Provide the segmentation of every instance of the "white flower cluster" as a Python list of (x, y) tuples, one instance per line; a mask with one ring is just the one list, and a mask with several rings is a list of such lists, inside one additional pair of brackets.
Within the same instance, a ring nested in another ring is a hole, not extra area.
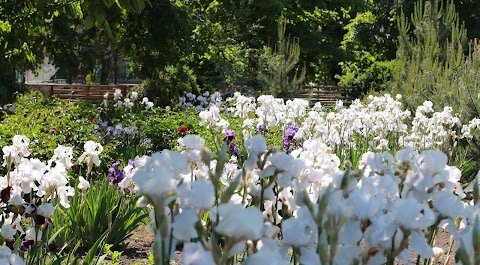
[(229, 112), (233, 112), (235, 116), (237, 116), (241, 118), (247, 118), (249, 114), (249, 113), (254, 112), (256, 107), (255, 98), (253, 97), (247, 97), (243, 95), (239, 92), (235, 92), (233, 97), (226, 98), (226, 102), (234, 102), (235, 106), (234, 107), (230, 107), (227, 109)]
[[(138, 102), (138, 104), (144, 105), (145, 109), (148, 110), (148, 109), (153, 110), (154, 104), (154, 103), (149, 101), (148, 97), (144, 97), (139, 103), (138, 101), (138, 92), (134, 91), (130, 92), (129, 95), (124, 97), (121, 90), (120, 89), (116, 89), (113, 94), (114, 98), (113, 99), (115, 102), (113, 106), (116, 108), (124, 107), (130, 110), (135, 106), (135, 102)], [(101, 105), (105, 107), (105, 108), (109, 106), (109, 92), (108, 92), (104, 94), (104, 99)]]
[(468, 125), (463, 125), (461, 133), (462, 133), (462, 138), (464, 138), (470, 140), (472, 139), (474, 134), (477, 129), (480, 129), (480, 118), (475, 118), (471, 120)]
[[(183, 264), (226, 264), (228, 259), (239, 253), (246, 253), (243, 264), (289, 264), (288, 249), (293, 248), (297, 253), (302, 264), (384, 264), (391, 258), (408, 263), (412, 250), (423, 258), (435, 258), (442, 253), (441, 249), (433, 248), (428, 241), (436, 228), (446, 227), (456, 240), (461, 240), (466, 247), (467, 258), (473, 259), (472, 231), (480, 232), (480, 222), (477, 230), (471, 228), (480, 214), (480, 204), (463, 201), (465, 193), (459, 181), (462, 174), (458, 168), (447, 165), (447, 156), (441, 151), (427, 150), (420, 153), (410, 148), (398, 151), (395, 156), (387, 152), (367, 152), (362, 157), (359, 169), (340, 171), (340, 160), (321, 138), (308, 139), (302, 147), (289, 154), (268, 150), (265, 140), (261, 135), (245, 140), (248, 157), (241, 169), (232, 170), (221, 166), (227, 161), (220, 154), (219, 161), (210, 161), (212, 155), (203, 148), (204, 140), (198, 136), (189, 135), (180, 140), (182, 153), (166, 150), (147, 159), (146, 166), (132, 177), (139, 191), (154, 208), (157, 222), (155, 228), (157, 237), (154, 249), (171, 242), (184, 241)], [(215, 235), (207, 236), (204, 219), (207, 212), (214, 232), (223, 238), (224, 244), (220, 246)], [(154, 250), (156, 256), (163, 254)]]
[(222, 98), (220, 92), (215, 92), (211, 94), (207, 91), (200, 95), (196, 95), (190, 92), (183, 91), (185, 96), (179, 97), (178, 107), (183, 107), (188, 108), (195, 107), (196, 111), (201, 111), (213, 106), (220, 108), (222, 103)]
[[(401, 142), (416, 149), (422, 149), (441, 148), (444, 144), (450, 140), (456, 141), (462, 136), (457, 134), (456, 130), (454, 130), (454, 125), (462, 129), (462, 124), (459, 118), (452, 115), (452, 107), (445, 107), (442, 112), (434, 112), (432, 108), (433, 104), (429, 101), (425, 101), (422, 106), (419, 106), (416, 111), (415, 116), (412, 122), (411, 132), (400, 139)], [(433, 115), (429, 116), (430, 112)]]
[[(3, 242), (12, 243), (20, 238), (24, 241), (20, 243), (19, 251), (26, 251), (34, 244), (45, 242), (42, 231), (42, 227), (47, 226), (57, 206), (56, 202), (66, 208), (70, 208), (69, 197), (74, 196), (74, 188), (69, 185), (68, 171), (73, 165), (73, 148), (60, 145), (55, 148), (53, 156), (45, 163), (35, 158), (30, 158), (31, 152), (29, 148), (30, 140), (26, 136), (16, 135), (12, 139), (13, 145), (2, 147), (3, 155), (3, 165), (6, 169), (6, 175), (0, 178), (0, 206), (3, 210), (0, 216), (0, 236)], [(101, 145), (89, 140), (85, 145), (85, 152), (80, 156), (79, 161), (86, 160), (90, 171), (92, 164), (100, 165), (100, 161), (98, 156), (102, 150)], [(0, 250), (0, 258), (1, 264), (23, 264), (23, 260), (16, 254), (12, 254), (9, 248), (2, 246)], [(86, 191), (90, 184), (81, 176), (79, 188)], [(27, 197), (31, 198), (27, 202), (23, 199)], [(33, 220), (25, 220), (31, 218)]]
[(208, 128), (216, 129), (218, 132), (222, 132), (229, 128), (229, 122), (221, 116), (220, 110), (216, 105), (212, 105), (206, 110), (200, 111), (199, 116), (201, 120), (200, 122), (200, 126), (204, 125)]
[(295, 140), (302, 141), (319, 138), (330, 147), (358, 148), (358, 137), (364, 138), (369, 151), (381, 151), (390, 150), (392, 146), (411, 147), (417, 150), (425, 150), (435, 148), (441, 148), (446, 151), (447, 145), (454, 146), (461, 139), (471, 140), (474, 134), (480, 126), (480, 119), (472, 119), (468, 125), (463, 125), (459, 118), (453, 113), (451, 107), (446, 107), (440, 112), (434, 112), (432, 102), (426, 101), (423, 105), (418, 107), (413, 118), (410, 111), (404, 109), (400, 101), (401, 96), (397, 94), (395, 98), (387, 94), (383, 96), (369, 96), (364, 103), (357, 99), (347, 108), (339, 101), (334, 110), (326, 112), (319, 102), (312, 108), (308, 108), (308, 101), (300, 99), (289, 100), (285, 101), (270, 95), (263, 95), (257, 98), (243, 96), (238, 92), (232, 97), (225, 100), (231, 106), (224, 109), (217, 107), (202, 114), (200, 125), (225, 127), (226, 122), (219, 118), (230, 113), (237, 117), (243, 118), (243, 139), (250, 138), (258, 132), (261, 126), (267, 130), (274, 127), (284, 131), (292, 124), (298, 125), (299, 129), (295, 136)]
[(27, 137), (18, 135), (13, 137), (13, 145), (3, 147), (3, 165), (10, 169), (5, 177), (0, 177), (0, 189), (3, 190), (11, 186), (11, 194), (10, 198), (22, 198), (26, 194), (34, 193), (33, 195), (40, 198), (44, 197), (48, 200), (58, 197), (61, 205), (67, 208), (69, 207), (68, 197), (73, 196), (75, 190), (67, 184), (69, 179), (67, 172), (72, 167), (73, 151), (73, 147), (65, 147), (60, 145), (54, 150), (54, 154), (47, 164), (44, 163), (38, 159), (32, 158), (27, 158), (30, 154), (28, 147), (30, 141)]

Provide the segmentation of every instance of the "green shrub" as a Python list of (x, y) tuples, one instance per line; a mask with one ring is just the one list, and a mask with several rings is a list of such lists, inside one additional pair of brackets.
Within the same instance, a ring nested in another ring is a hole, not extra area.
[(71, 207), (67, 209), (57, 209), (53, 217), (55, 227), (57, 232), (62, 229), (57, 237), (57, 241), (60, 246), (68, 245), (73, 246), (79, 241), (81, 247), (88, 248), (93, 247), (98, 240), (105, 236), (104, 243), (111, 244), (116, 248), (120, 247), (126, 238), (132, 235), (132, 231), (141, 223), (145, 221), (148, 216), (148, 212), (143, 208), (137, 207), (136, 204), (138, 197), (134, 195), (125, 194), (121, 194), (116, 186), (112, 187), (108, 181), (105, 179), (91, 184), (90, 188), (86, 194), (76, 188), (74, 196), (71, 201)]
[[(102, 113), (101, 118), (101, 122), (108, 122), (108, 125), (113, 126), (120, 124), (123, 127), (132, 127), (136, 128), (134, 134), (127, 137), (112, 137), (110, 136), (104, 137), (104, 141), (110, 142), (117, 147), (118, 158), (124, 158), (123, 161), (139, 156), (167, 149), (175, 149), (178, 138), (186, 134), (199, 134), (203, 129), (198, 126), (200, 120), (195, 110), (191, 109), (180, 111), (169, 111), (158, 108), (154, 111), (148, 110), (140, 110), (129, 112), (122, 109), (110, 109)], [(179, 133), (179, 129), (184, 126), (189, 129), (187, 132)], [(136, 146), (136, 148), (131, 148), (131, 146)]]
[(370, 90), (378, 91), (386, 89), (386, 84), (390, 79), (394, 64), (389, 61), (390, 54), (394, 54), (395, 45), (392, 39), (396, 34), (389, 29), (393, 21), (389, 21), (385, 15), (393, 11), (386, 5), (379, 4), (375, 7), (376, 12), (368, 11), (357, 13), (344, 28), (346, 32), (341, 43), (341, 50), (343, 51), (344, 61), (339, 63), (342, 69), (342, 75), (335, 76), (339, 80), (338, 84), (343, 86), (352, 87), (358, 96), (365, 94)]
[(199, 89), (197, 83), (196, 77), (192, 70), (188, 68), (188, 66), (178, 64), (165, 67), (163, 70), (159, 71), (152, 77), (145, 80), (142, 84), (146, 96), (154, 102), (158, 106), (164, 107), (165, 106), (172, 106), (177, 101), (178, 97), (183, 95), (183, 91), (198, 93)]
[[(439, 0), (417, 2), (410, 22), (402, 12), (398, 25), (400, 34), (397, 55), (397, 70), (393, 72), (392, 79), (389, 85), (393, 94), (401, 93), (403, 102), (412, 112), (426, 100), (433, 102), (434, 109), (439, 110), (445, 106), (451, 106), (454, 113), (459, 113), (460, 118), (464, 123), (475, 117), (480, 117), (480, 96), (478, 92), (480, 72), (480, 61), (477, 54), (479, 50), (475, 45), (469, 49), (470, 54), (466, 56), (467, 33), (463, 23), (460, 21), (453, 1), (449, 1), (445, 4)], [(463, 147), (468, 152), (470, 157), (477, 157), (480, 153), (480, 146), (477, 141), (472, 141)], [(474, 172), (480, 168), (480, 163), (477, 162), (476, 168), (468, 170)], [(469, 161), (463, 168), (472, 168)], [(472, 175), (471, 172), (463, 175)]]
[[(66, 101), (64, 100), (44, 98), (42, 94), (38, 92), (19, 95), (15, 104), (15, 112), (12, 114), (5, 114), (3, 121), (0, 124), (0, 146), (12, 145), (11, 140), (15, 135), (26, 135), (31, 141), (29, 147), (35, 155), (35, 157), (43, 161), (47, 161), (52, 157), (54, 149), (59, 145), (73, 147), (74, 157), (76, 160), (84, 151), (83, 147), (85, 142), (90, 140), (98, 142), (102, 145), (104, 149), (100, 156), (101, 163), (100, 167), (95, 167), (91, 177), (95, 178), (107, 171), (109, 164), (119, 158), (122, 150), (119, 149), (121, 139), (117, 141), (107, 141), (101, 138), (98, 132), (98, 127), (97, 122), (100, 118), (101, 110), (89, 103), (78, 101)], [(85, 164), (80, 164), (80, 171), (86, 172), (86, 168)]]
[(77, 156), (83, 152), (83, 144), (89, 140), (98, 141), (99, 137), (95, 133), (95, 127), (94, 120), (99, 111), (79, 102), (70, 102), (53, 99), (53, 100), (44, 98), (42, 94), (38, 92), (34, 92), (19, 96), (15, 104), (15, 113), (6, 115), (0, 125), (0, 146), (11, 145), (11, 139), (16, 135), (25, 135), (31, 140), (30, 147), (37, 158), (44, 161), (50, 159), (57, 145), (72, 146)]
[(363, 95), (370, 91), (384, 91), (389, 89), (388, 83), (392, 78), (393, 73), (396, 67), (396, 61), (375, 61), (366, 69), (363, 70), (358, 68), (355, 63), (345, 64), (341, 67), (345, 72), (340, 78), (339, 85), (351, 87), (357, 96)]

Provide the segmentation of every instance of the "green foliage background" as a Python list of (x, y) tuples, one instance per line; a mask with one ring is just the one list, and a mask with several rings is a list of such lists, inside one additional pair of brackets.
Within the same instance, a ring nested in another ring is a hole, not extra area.
[[(143, 86), (146, 95), (162, 106), (172, 105), (183, 92), (199, 92), (204, 90), (241, 91), (250, 94), (270, 93), (280, 96), (293, 95), (303, 83), (338, 84), (351, 87), (358, 96), (371, 91), (388, 91), (404, 94), (407, 105), (413, 107), (427, 98), (441, 105), (447, 102), (457, 108), (463, 117), (479, 116), (478, 105), (476, 47), (467, 41), (477, 33), (480, 9), (478, 1), (443, 0), (421, 1), (369, 0), (329, 1), (283, 0), (249, 1), (213, 0), (170, 0), (148, 1), (143, 0), (101, 1), (95, 0), (73, 1), (11, 1), (1, 0), (0, 6), (0, 52), (5, 59), (0, 66), (0, 104), (11, 103), (17, 90), (21, 92), (25, 85), (14, 85), (16, 72), (21, 75), (27, 70), (33, 69), (47, 56), (58, 68), (57, 77), (70, 82), (78, 81), (106, 83), (118, 82), (119, 60), (128, 60), (131, 74), (145, 80)], [(282, 65), (278, 58), (288, 58), (280, 53), (278, 24), (285, 26), (283, 39), (297, 44), (294, 63)], [(293, 83), (295, 72), (299, 75), (296, 84), (286, 90), (282, 84), (286, 82)], [(305, 66), (305, 78), (302, 71), (300, 66)], [(454, 102), (451, 98), (463, 99)]]

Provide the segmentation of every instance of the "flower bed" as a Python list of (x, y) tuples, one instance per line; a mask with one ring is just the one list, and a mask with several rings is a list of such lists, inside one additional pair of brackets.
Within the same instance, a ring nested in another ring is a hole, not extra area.
[[(13, 144), (3, 147), (5, 176), (1, 182), (3, 257), (13, 262), (36, 264), (45, 256), (47, 261), (71, 260), (78, 247), (88, 248), (85, 262), (96, 262), (114, 252), (104, 250), (105, 245), (119, 246), (146, 217), (145, 209), (135, 206), (136, 202), (150, 211), (150, 226), (155, 235), (153, 253), (155, 264), (168, 264), (174, 257), (176, 248), (182, 248), (182, 264), (233, 264), (238, 261), (248, 264), (393, 264), (397, 261), (409, 262), (412, 250), (426, 264), (434, 264), (439, 258), (449, 256), (452, 250), (432, 247), (438, 229), (447, 229), (456, 243), (457, 263), (476, 264), (480, 256), (478, 209), (479, 186), (469, 145), (477, 140), (478, 118), (463, 124), (448, 107), (436, 112), (428, 101), (417, 109), (414, 116), (402, 107), (399, 96), (369, 97), (365, 103), (356, 100), (347, 109), (339, 102), (334, 109), (325, 109), (319, 103), (312, 108), (303, 99), (285, 101), (268, 96), (253, 98), (237, 94), (223, 102), (217, 97), (187, 95), (180, 103), (195, 107), (198, 113), (179, 120), (175, 110), (154, 108), (147, 99), (139, 100), (135, 94), (124, 99), (118, 93), (114, 103), (105, 100), (92, 123), (96, 139), (83, 142), (84, 153), (66, 145), (58, 145), (48, 162), (31, 158), (30, 138), (19, 135), (13, 137)], [(144, 129), (148, 121), (162, 121), (176, 127), (156, 127), (157, 131)], [(139, 146), (148, 135), (153, 143), (164, 141), (163, 145)], [(55, 133), (65, 129), (59, 125)]]

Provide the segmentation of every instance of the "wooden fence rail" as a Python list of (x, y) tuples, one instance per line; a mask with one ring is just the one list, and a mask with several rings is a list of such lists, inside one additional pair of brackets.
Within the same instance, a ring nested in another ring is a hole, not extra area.
[[(113, 94), (116, 89), (120, 89), (125, 97), (134, 85), (132, 84), (110, 85), (96, 85), (74, 84), (68, 84), (46, 83), (44, 84), (29, 84), (30, 88), (35, 87), (47, 96), (51, 97), (55, 96), (61, 99), (78, 99), (91, 101), (94, 100), (103, 100), (105, 93), (109, 93), (108, 100), (113, 99)], [(345, 105), (349, 105), (356, 97), (356, 96), (351, 87), (344, 87), (332, 85), (321, 85), (317, 86), (304, 86), (291, 98), (299, 98), (309, 100), (311, 106), (320, 101), (325, 106), (332, 106), (339, 100), (343, 101)]]
[(113, 94), (116, 89), (120, 89), (124, 98), (130, 90), (134, 85), (123, 84), (121, 85), (96, 85), (74, 84), (58, 84), (32, 84), (28, 86), (35, 87), (42, 92), (46, 96), (50, 97), (54, 96), (60, 99), (72, 99), (70, 100), (79, 99), (88, 101), (97, 100), (103, 100), (104, 96), (107, 92), (109, 93), (108, 98), (109, 100), (113, 99)]
[(335, 105), (338, 100), (343, 101), (344, 105), (350, 105), (353, 100), (357, 98), (351, 87), (346, 87), (331, 85), (320, 85), (318, 86), (305, 86), (299, 91), (296, 94), (293, 98), (299, 98), (309, 100), (311, 106), (315, 105), (315, 103), (320, 102), (324, 105), (327, 106)]

